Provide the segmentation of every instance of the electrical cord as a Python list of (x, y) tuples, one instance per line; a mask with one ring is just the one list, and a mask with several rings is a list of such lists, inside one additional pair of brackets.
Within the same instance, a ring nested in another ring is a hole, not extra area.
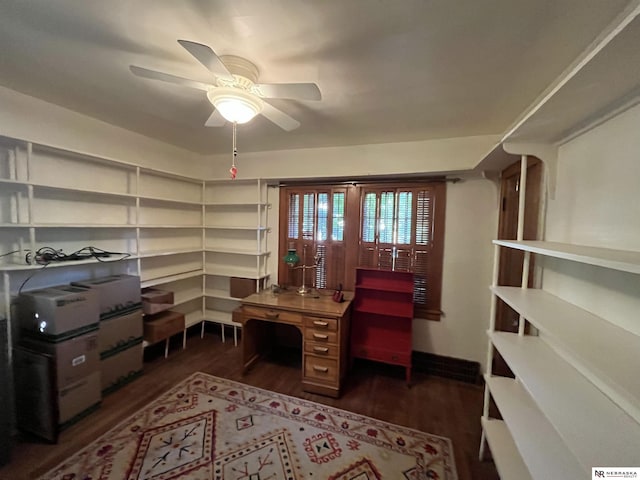
[(49, 264), (44, 264), (41, 268), (37, 270), (30, 275), (23, 281), (18, 290), (18, 295), (20, 295), (22, 291), (22, 290), (28, 281), (37, 274), (39, 273), (46, 268)]
[[(25, 252), (25, 262), (30, 265), (35, 263), (43, 266), (31, 274), (23, 281), (18, 290), (18, 294), (21, 294), (22, 290), (29, 280), (46, 268), (49, 264), (57, 262), (76, 261), (90, 259), (92, 258), (103, 263), (108, 263), (121, 261), (131, 256), (131, 254), (126, 252), (113, 252), (90, 246), (84, 247), (70, 254), (65, 254), (62, 249), (58, 250), (48, 246), (40, 248), (34, 252), (30, 250), (15, 250), (0, 255), (2, 257), (17, 253)], [(113, 256), (119, 256), (115, 259), (105, 260), (106, 258), (110, 258)]]
[[(42, 247), (36, 251), (34, 256), (31, 251), (27, 251), (25, 258), (26, 263), (30, 264), (34, 263), (41, 264), (47, 264), (53, 262), (73, 261), (84, 260), (92, 258), (101, 262), (106, 262), (123, 260), (131, 256), (131, 253), (119, 252), (111, 252), (91, 246), (87, 246), (70, 254), (66, 254), (61, 250), (56, 250), (51, 247)], [(115, 255), (121, 257), (114, 260), (104, 260)]]

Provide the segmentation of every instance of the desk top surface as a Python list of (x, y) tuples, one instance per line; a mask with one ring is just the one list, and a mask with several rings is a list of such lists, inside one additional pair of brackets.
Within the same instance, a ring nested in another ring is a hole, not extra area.
[(343, 292), (345, 301), (340, 303), (334, 302), (332, 298), (333, 291), (320, 291), (319, 297), (297, 295), (294, 291), (282, 291), (275, 294), (270, 290), (264, 290), (261, 292), (250, 295), (242, 300), (243, 305), (248, 305), (278, 309), (306, 313), (313, 313), (326, 316), (331, 316), (342, 317), (349, 307), (353, 296), (353, 292)]

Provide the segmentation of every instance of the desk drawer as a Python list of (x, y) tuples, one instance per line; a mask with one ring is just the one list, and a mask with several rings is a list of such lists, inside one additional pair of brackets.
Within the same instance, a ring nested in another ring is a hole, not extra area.
[(309, 342), (305, 342), (305, 353), (307, 353), (323, 357), (336, 358), (338, 357), (339, 350), (337, 345), (333, 345), (329, 344), (307, 341)]
[(302, 325), (302, 315), (299, 313), (280, 310), (267, 308), (263, 308), (246, 305), (242, 307), (244, 315), (246, 319), (260, 319), (283, 323), (298, 325)]
[(307, 327), (312, 328), (319, 331), (322, 330), (336, 332), (338, 328), (338, 320), (333, 318), (314, 317), (310, 316), (304, 316), (304, 325)]
[(330, 383), (334, 383), (338, 381), (338, 365), (337, 360), (304, 354), (304, 378), (307, 379), (319, 380)]
[(307, 342), (325, 343), (329, 343), (336, 344), (338, 336), (336, 332), (325, 331), (323, 330), (318, 331), (317, 329), (305, 328), (304, 335)]

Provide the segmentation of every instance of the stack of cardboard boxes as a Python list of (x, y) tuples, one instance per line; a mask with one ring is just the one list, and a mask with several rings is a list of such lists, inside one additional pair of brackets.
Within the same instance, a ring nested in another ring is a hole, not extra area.
[(55, 441), (59, 431), (99, 407), (103, 394), (113, 391), (142, 373), (143, 362), (142, 339), (143, 332), (139, 276), (117, 275), (98, 279), (22, 293), (17, 301), (20, 336), (14, 357), (18, 428)]
[(101, 404), (101, 394), (98, 343), (99, 313), (96, 293), (86, 288), (70, 286), (59, 286), (21, 294), (18, 304), (19, 312), (20, 339), (14, 357), (18, 426), (22, 429), (55, 441), (58, 431), (94, 410)]
[(74, 285), (90, 289), (97, 294), (100, 319), (98, 337), (98, 345), (100, 360), (101, 382), (102, 393), (106, 394), (116, 390), (142, 374), (143, 362), (143, 330), (140, 289), (140, 281), (138, 276), (124, 275), (114, 275), (93, 280), (72, 283)]

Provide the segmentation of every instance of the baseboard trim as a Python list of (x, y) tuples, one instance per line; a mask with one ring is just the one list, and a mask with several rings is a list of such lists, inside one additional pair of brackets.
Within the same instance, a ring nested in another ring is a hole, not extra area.
[(482, 385), (482, 378), (479, 361), (477, 362), (423, 352), (413, 351), (412, 359), (412, 363), (414, 370), (433, 375), (449, 378), (476, 385)]

